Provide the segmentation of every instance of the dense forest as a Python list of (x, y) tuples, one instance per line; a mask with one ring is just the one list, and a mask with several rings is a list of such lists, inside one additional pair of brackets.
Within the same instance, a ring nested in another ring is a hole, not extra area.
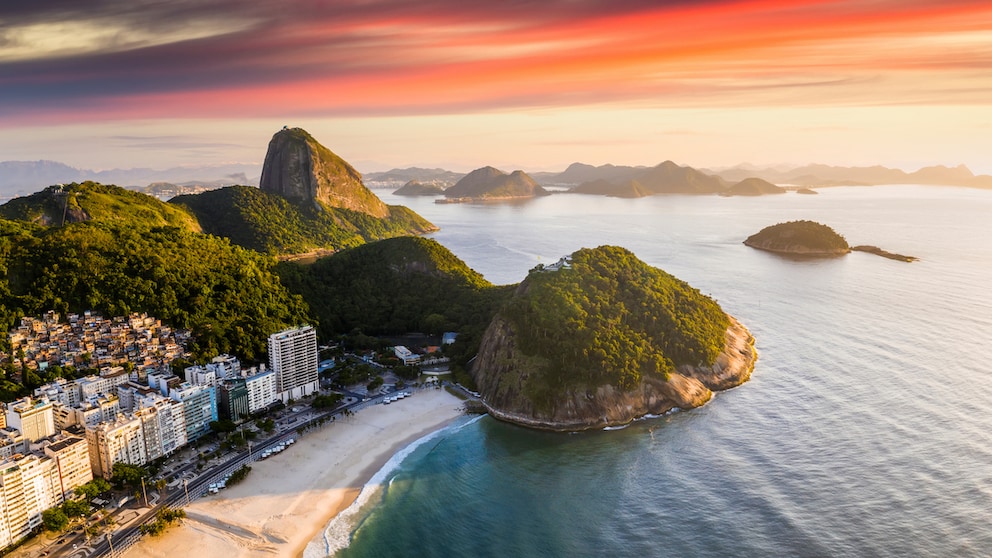
[(320, 335), (326, 338), (336, 333), (393, 334), (416, 331), (437, 335), (445, 331), (459, 331), (459, 347), (475, 345), (499, 306), (509, 295), (513, 287), (495, 287), (436, 241), (418, 237), (400, 237), (359, 246), (319, 260), (312, 264), (280, 263), (276, 269), (286, 287), (303, 296), (320, 325)]
[(21, 315), (38, 315), (50, 309), (63, 313), (96, 310), (110, 316), (125, 315), (134, 311), (147, 312), (179, 328), (194, 330), (195, 342), (189, 349), (196, 356), (211, 356), (228, 351), (250, 362), (263, 356), (268, 334), (311, 320), (303, 299), (290, 293), (272, 272), (274, 260), (230, 244), (227, 240), (173, 227), (150, 227), (131, 222), (80, 222), (57, 228), (45, 229), (8, 221), (0, 221), (0, 324), (7, 332)]
[(540, 392), (559, 393), (563, 389), (610, 384), (624, 390), (633, 389), (645, 375), (665, 379), (679, 365), (711, 364), (723, 348), (729, 320), (716, 302), (664, 271), (648, 266), (622, 247), (606, 246), (574, 252), (570, 266), (554, 271), (537, 268), (531, 272), (499, 314), (511, 324), (518, 350), (525, 356), (535, 356), (545, 365), (532, 376), (533, 395), (540, 398)]
[(229, 238), (234, 244), (264, 253), (276, 255), (305, 253), (320, 249), (340, 249), (354, 247), (369, 241), (435, 230), (432, 224), (404, 206), (389, 206), (389, 217), (381, 219), (357, 211), (328, 207), (318, 208), (312, 204), (295, 204), (283, 197), (248, 186), (233, 186), (196, 194), (177, 196), (169, 203), (187, 209), (197, 217), (206, 233)]

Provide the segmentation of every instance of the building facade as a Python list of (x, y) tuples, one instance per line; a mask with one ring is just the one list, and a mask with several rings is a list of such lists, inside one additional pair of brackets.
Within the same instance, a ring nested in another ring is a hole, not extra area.
[(316, 333), (312, 326), (303, 326), (270, 335), (268, 342), (268, 350), (270, 367), (275, 373), (278, 392), (283, 401), (313, 394), (319, 389)]
[(53, 407), (52, 403), (46, 398), (39, 398), (25, 397), (7, 405), (6, 416), (6, 423), (8, 427), (18, 430), (28, 441), (34, 441), (56, 434)]
[(35, 528), (42, 524), (42, 511), (61, 504), (63, 500), (56, 467), (51, 459), (34, 455), (18, 454), (0, 463), (0, 548), (5, 547), (24, 538)]

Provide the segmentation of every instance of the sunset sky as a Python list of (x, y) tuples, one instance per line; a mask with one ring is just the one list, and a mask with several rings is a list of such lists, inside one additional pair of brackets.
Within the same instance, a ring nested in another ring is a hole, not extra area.
[(704, 1), (568, 0), (473, 2), (446, 0), (393, 1), (241, 0), (47, 0), (43, 2), (4, 2), (0, 8), (0, 160), (54, 160), (89, 169), (237, 162), (261, 163), (269, 137), (284, 125), (302, 127), (364, 172), (413, 165), (467, 171), (487, 164), (510, 170), (561, 170), (571, 162), (653, 165), (666, 160), (702, 167), (779, 163), (880, 164), (913, 170), (928, 164), (967, 165), (977, 173), (992, 173), (992, 2), (939, 0), (775, 1)]

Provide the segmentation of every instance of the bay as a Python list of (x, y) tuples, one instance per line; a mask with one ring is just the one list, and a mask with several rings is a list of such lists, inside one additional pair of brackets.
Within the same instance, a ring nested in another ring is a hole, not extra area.
[[(412, 452), (391, 475), (381, 501), (355, 526), (352, 542), (339, 556), (992, 556), (992, 370), (986, 357), (992, 334), (992, 241), (992, 192), (959, 188), (909, 186), (827, 188), (815, 196), (792, 194), (754, 198), (663, 196), (633, 200), (562, 194), (513, 204), (433, 204), (433, 198), (401, 198), (377, 192), (387, 203), (407, 205), (442, 228), (434, 237), (495, 284), (517, 283), (538, 263), (550, 263), (579, 248), (615, 243), (709, 294), (753, 332), (759, 357), (751, 382), (719, 394), (703, 408), (640, 421), (622, 430), (564, 434), (536, 432), (484, 418), (463, 421)], [(769, 224), (806, 218), (832, 226), (853, 244), (869, 244), (921, 258), (910, 265), (862, 253), (826, 260), (794, 260), (744, 247), (743, 239)]]

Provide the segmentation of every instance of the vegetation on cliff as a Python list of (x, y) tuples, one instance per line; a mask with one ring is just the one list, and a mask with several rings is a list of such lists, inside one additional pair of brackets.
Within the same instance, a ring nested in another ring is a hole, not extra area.
[(571, 255), (571, 265), (556, 271), (533, 270), (498, 314), (511, 328), (517, 354), (527, 371), (525, 394), (538, 406), (547, 406), (562, 393), (610, 385), (620, 390), (631, 390), (647, 377), (664, 380), (680, 365), (711, 364), (723, 348), (729, 321), (716, 302), (664, 271), (648, 266), (622, 247), (605, 246), (594, 249), (582, 249)]
[(383, 219), (353, 210), (337, 208), (318, 208), (311, 205), (294, 204), (284, 197), (247, 186), (233, 186), (192, 195), (177, 196), (169, 202), (186, 208), (202, 222), (204, 232), (227, 238), (234, 244), (260, 252), (277, 255), (304, 253), (319, 249), (341, 249), (356, 246), (368, 241), (436, 230), (434, 226), (411, 210), (402, 206), (389, 206), (389, 216)]
[(771, 251), (801, 255), (837, 255), (846, 254), (850, 249), (848, 244), (844, 237), (837, 233), (829, 226), (806, 220), (800, 220), (776, 224), (765, 228), (745, 240), (744, 244), (751, 247)]

